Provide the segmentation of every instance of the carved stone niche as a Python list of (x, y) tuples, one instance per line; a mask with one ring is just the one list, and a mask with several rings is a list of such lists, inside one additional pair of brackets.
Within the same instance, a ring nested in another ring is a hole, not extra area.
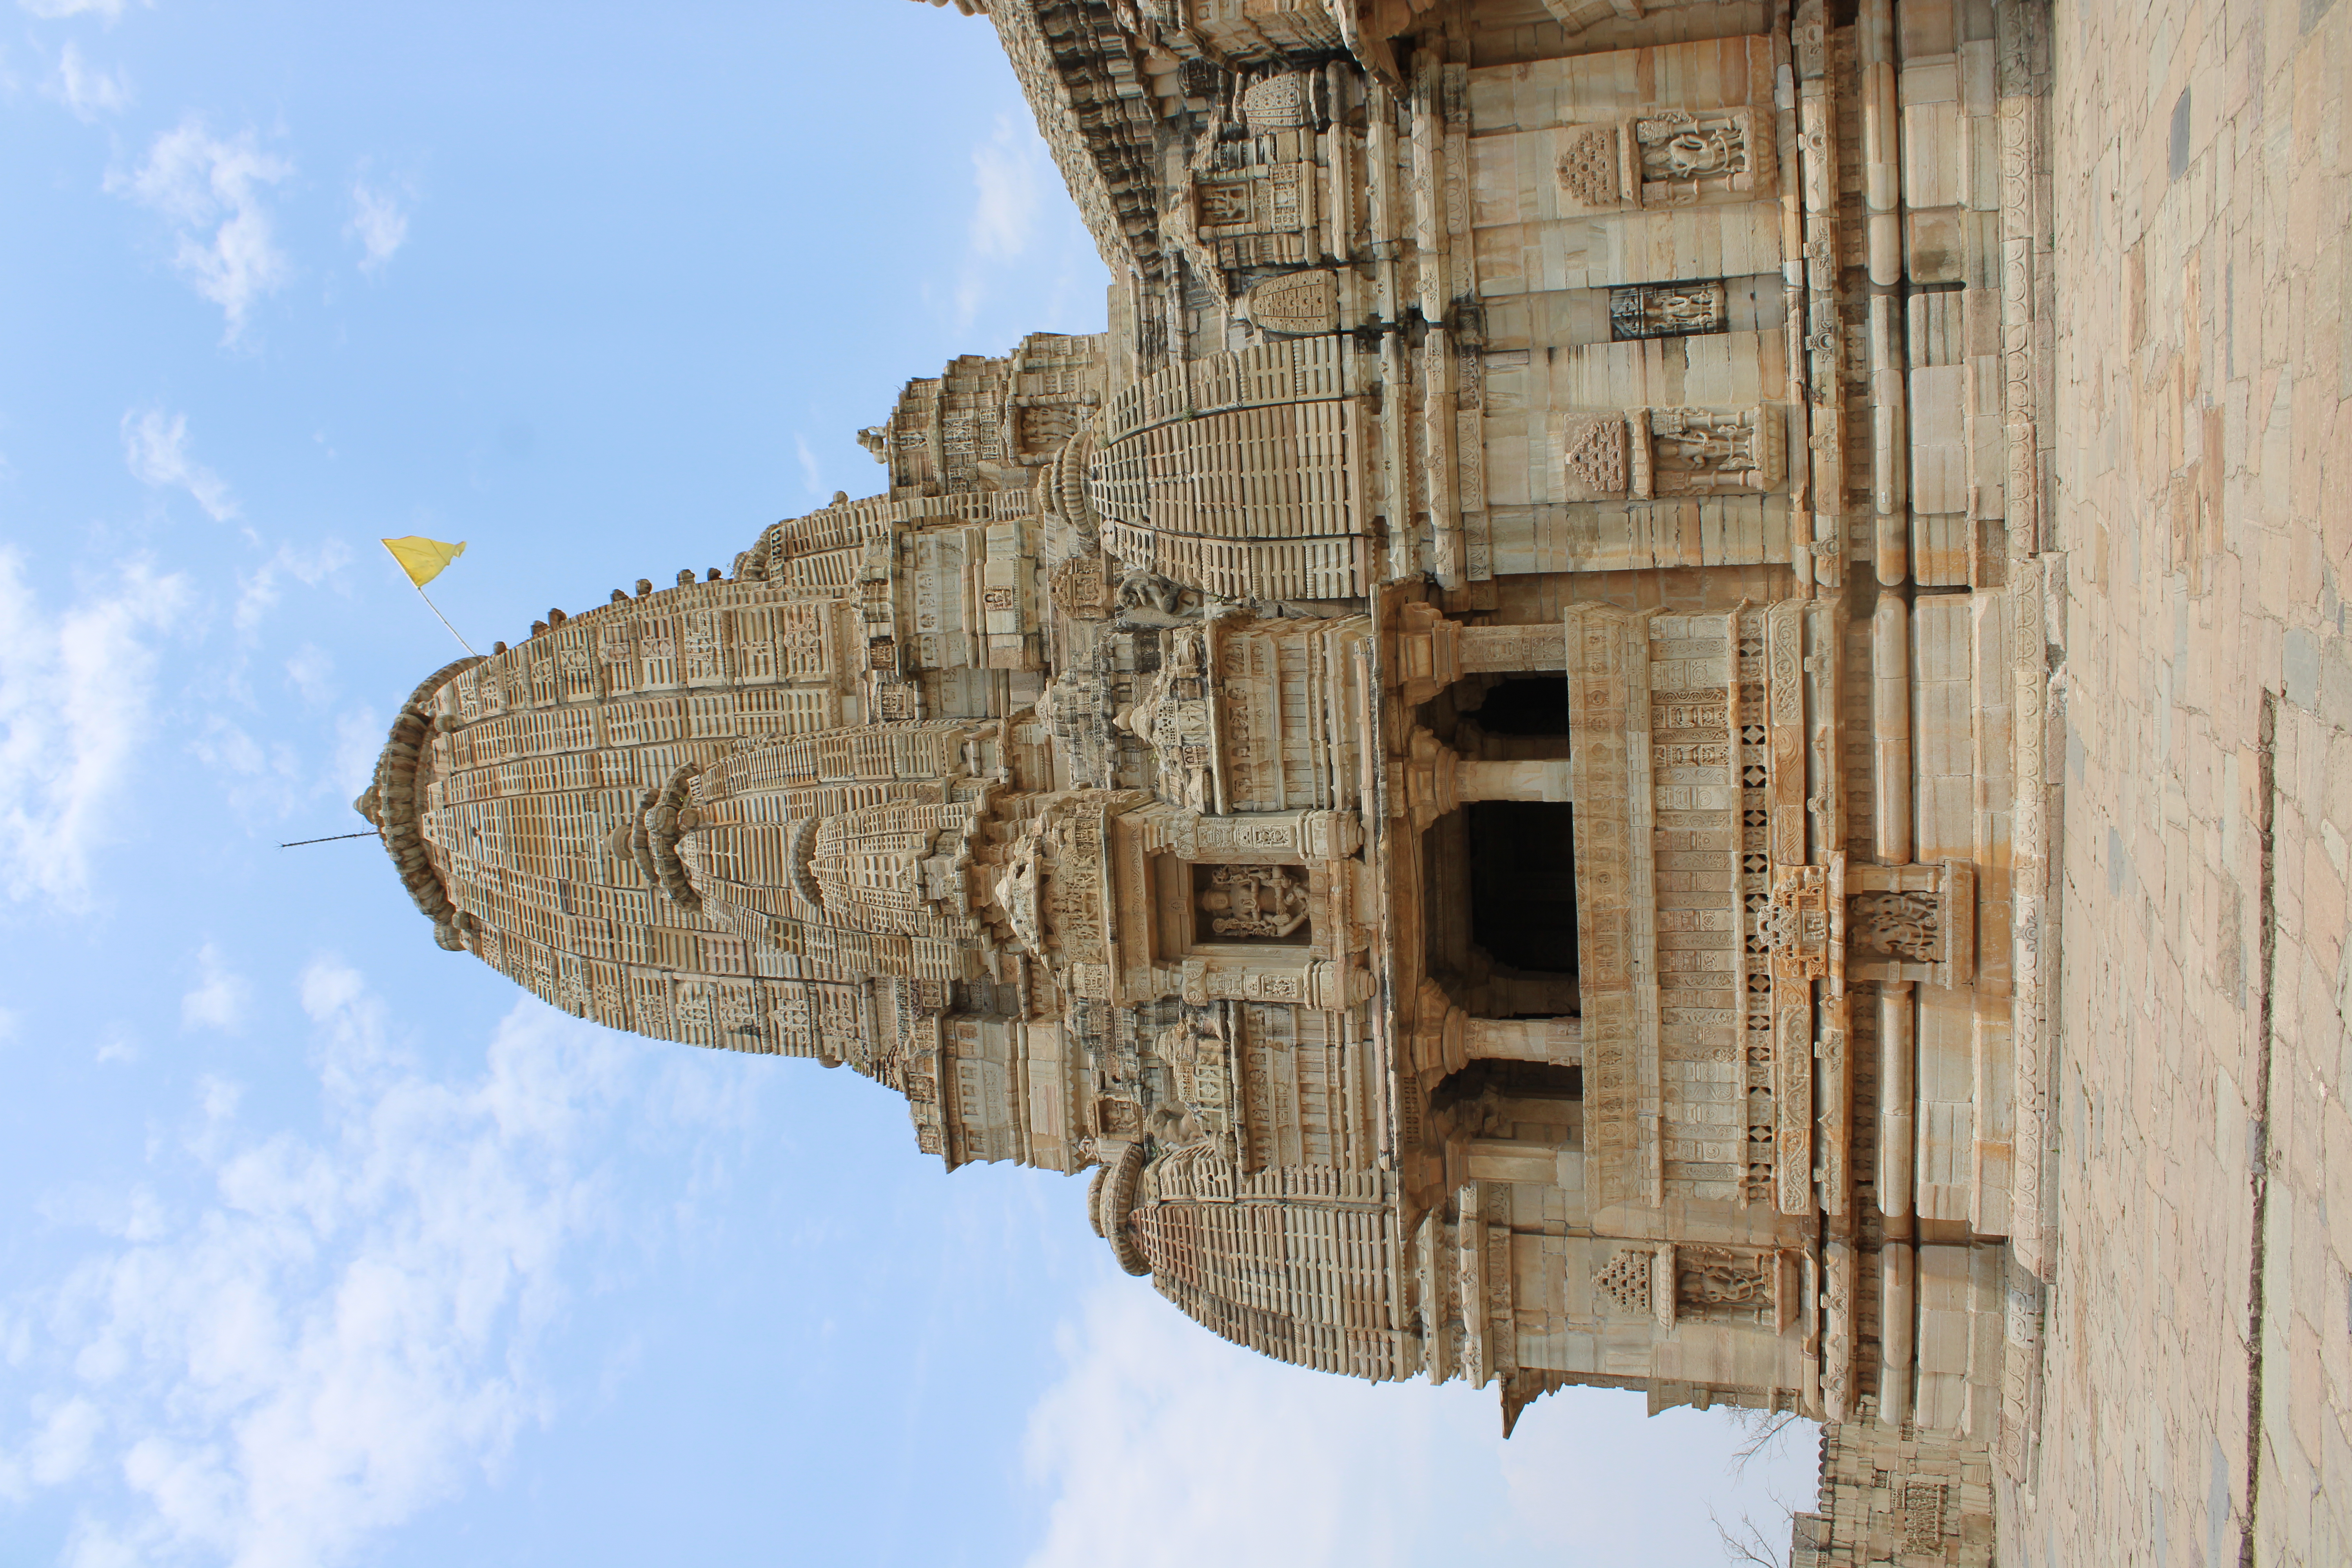
[(1263, 136), (1283, 131), (1315, 128), (1328, 121), (1328, 88), (1320, 71), (1292, 71), (1265, 76), (1247, 86), (1240, 95), (1239, 114), (1251, 136)]
[(1230, 863), (1192, 867), (1194, 940), (1200, 942), (1244, 942), (1303, 946), (1312, 942), (1312, 904), (1306, 868), (1291, 865)]
[(1626, 1315), (1652, 1317), (1663, 1330), (1686, 1322), (1759, 1326), (1784, 1332), (1795, 1317), (1798, 1268), (1792, 1255), (1769, 1249), (1684, 1243), (1658, 1243), (1620, 1247), (1593, 1276), (1599, 1297)]
[(1973, 977), (1975, 923), (1973, 866), (1948, 859), (1937, 865), (1847, 866), (1845, 879), (1846, 975), (1851, 981), (1914, 982), (1948, 987), (1966, 984)]
[(1048, 578), (1048, 593), (1055, 605), (1063, 615), (1076, 620), (1098, 621), (1108, 619), (1116, 602), (1106, 568), (1106, 558), (1098, 553), (1075, 555), (1054, 567)]
[(1344, 279), (1327, 269), (1317, 268), (1279, 275), (1256, 283), (1241, 297), (1240, 309), (1244, 318), (1262, 331), (1305, 335), (1328, 333), (1339, 329), (1343, 310), (1352, 306), (1352, 278)]
[(1680, 282), (1633, 285), (1611, 289), (1610, 321), (1612, 341), (1634, 341), (1681, 336), (1720, 334), (1728, 331), (1727, 289), (1723, 279), (1704, 279)]
[(1779, 489), (1786, 479), (1782, 418), (1777, 405), (1732, 411), (1688, 408), (1655, 408), (1565, 416), (1560, 426), (1565, 499), (1571, 500), (1648, 500), (1764, 493)]
[(1777, 191), (1777, 160), (1769, 121), (1745, 108), (1692, 110), (1667, 109), (1623, 121), (1564, 127), (1554, 133), (1555, 173), (1563, 204), (1572, 210), (1649, 209), (1763, 199)]

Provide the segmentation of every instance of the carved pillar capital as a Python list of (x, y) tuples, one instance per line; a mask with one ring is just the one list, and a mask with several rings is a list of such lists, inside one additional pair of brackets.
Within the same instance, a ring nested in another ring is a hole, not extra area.
[(1510, 801), (1566, 803), (1573, 799), (1570, 763), (1565, 757), (1557, 759), (1498, 761), (1462, 759), (1454, 768), (1454, 792), (1457, 804), (1476, 801)]
[(1399, 682), (1400, 694), (1408, 706), (1426, 702), (1461, 677), (1461, 626), (1447, 619), (1436, 606), (1423, 602), (1401, 605), (1391, 636), (1390, 668)]
[(1419, 995), (1415, 1026), (1412, 1038), (1414, 1066), (1421, 1072), (1442, 1076), (1460, 1069), (1469, 1060), (1465, 1042), (1465, 1015), (1436, 980), (1424, 978)]
[(1488, 1058), (1578, 1065), (1583, 1060), (1581, 1020), (1572, 1017), (1485, 1018), (1470, 1017), (1462, 1025), (1463, 1048), (1468, 1058)]
[(1391, 763), (1390, 793), (1391, 811), (1410, 818), (1412, 830), (1419, 832), (1460, 805), (1458, 784), (1459, 755), (1425, 729), (1417, 729), (1411, 737), (1406, 755)]

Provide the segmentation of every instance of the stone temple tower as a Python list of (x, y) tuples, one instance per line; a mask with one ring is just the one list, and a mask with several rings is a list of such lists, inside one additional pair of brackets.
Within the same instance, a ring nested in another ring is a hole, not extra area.
[(2039, 1317), (2038, 1142), (2048, 789), (2041, 750), (2040, 386), (2039, 12), (1980, 0), (996, 0), (987, 8), (1113, 277), (1108, 333), (1038, 336), (914, 383), (862, 440), (887, 472), (883, 492), (769, 526), (726, 569), (651, 582), (431, 676), (403, 706), (362, 805), (436, 935), (572, 1014), (670, 1041), (845, 1064), (902, 1096), (924, 1152), (1092, 1173), (1090, 1217), (1118, 1259), (1214, 1331), (1287, 1362), (1372, 1379), (1461, 1378), (1498, 1389), (1506, 1428), (1532, 1398), (1577, 1384), (1799, 1412), (1825, 1421), (1822, 1512), (1798, 1520), (1798, 1562), (1988, 1563), (1993, 1468), (2031, 1465), (2028, 1358)]

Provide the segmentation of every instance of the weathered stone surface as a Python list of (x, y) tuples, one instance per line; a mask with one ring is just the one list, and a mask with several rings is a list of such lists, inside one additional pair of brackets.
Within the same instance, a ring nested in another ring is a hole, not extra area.
[(884, 489), (772, 525), (721, 573), (538, 622), (525, 642), (436, 674), (404, 704), (362, 805), (435, 934), (577, 1015), (670, 1040), (844, 1062), (904, 1095), (920, 1148), (1097, 1173), (1089, 1214), (1118, 1259), (1214, 1331), (1292, 1363), (1353, 1375), (1496, 1384), (1505, 1412), (1580, 1382), (1825, 1419), (1822, 1502), (1798, 1521), (1795, 1563), (1980, 1564), (2001, 1561), (2105, 1562), (2126, 1541), (2286, 1562), (2343, 1558), (2347, 1446), (2344, 913), (2352, 805), (2341, 489), (2344, 18), (2321, 0), (2255, 10), (1925, 0), (1633, 5), (1527, 0), (961, 0), (989, 14), (1114, 279), (1107, 333), (1038, 335), (919, 380), (862, 436)]

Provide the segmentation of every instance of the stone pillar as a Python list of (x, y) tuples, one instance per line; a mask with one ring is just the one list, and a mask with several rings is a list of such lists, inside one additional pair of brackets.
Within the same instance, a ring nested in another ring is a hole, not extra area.
[(1582, 1061), (1582, 1024), (1577, 1016), (1492, 1018), (1471, 1016), (1454, 1003), (1435, 980), (1424, 980), (1413, 1037), (1414, 1058), (1420, 1069), (1443, 1074), (1456, 1071), (1476, 1059), (1515, 1060), (1578, 1067)]
[(1573, 1065), (1581, 1064), (1582, 1030), (1580, 1017), (1554, 1017), (1498, 1019), (1470, 1017), (1465, 1023), (1465, 1047), (1468, 1057)]
[(1879, 1147), (1875, 1184), (1878, 1206), (1885, 1215), (1908, 1215), (1912, 1211), (1913, 1194), (1916, 1097), (1913, 985), (1907, 982), (1885, 984), (1878, 1000), (1879, 1073)]
[(1414, 733), (1406, 758), (1391, 763), (1391, 798), (1420, 829), (1470, 802), (1489, 801), (1570, 802), (1573, 800), (1571, 762), (1567, 758), (1496, 761), (1465, 758), (1425, 730)]
[(1888, 593), (1880, 596), (1872, 622), (1872, 682), (1874, 848), (1876, 858), (1886, 865), (1909, 862), (1913, 850), (1913, 816), (1909, 609), (1903, 598)]
[(1884, 1426), (1899, 1428), (1911, 1419), (1916, 1302), (1916, 1257), (1912, 1244), (1889, 1239), (1880, 1254), (1880, 1338), (1882, 1356), (1879, 1375), (1878, 1418)]
[(1534, 760), (1496, 761), (1462, 759), (1454, 769), (1457, 801), (1517, 801), (1567, 803), (1573, 798), (1569, 758)]

